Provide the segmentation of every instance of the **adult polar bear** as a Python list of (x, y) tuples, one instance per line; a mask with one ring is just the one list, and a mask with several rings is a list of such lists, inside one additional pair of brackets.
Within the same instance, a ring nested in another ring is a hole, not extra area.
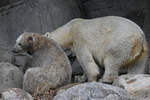
[(88, 78), (88, 81), (96, 81), (99, 74), (99, 69), (96, 63), (95, 64), (95, 60), (102, 66), (104, 66), (105, 70), (102, 80), (102, 82), (111, 83), (112, 83), (114, 79), (118, 76), (119, 69), (123, 67), (128, 69), (128, 73), (136, 74), (143, 73), (144, 73), (146, 60), (147, 60), (148, 52), (147, 44), (144, 33), (138, 25), (137, 25), (133, 22), (125, 18), (114, 16), (106, 16), (108, 17), (104, 17), (92, 19), (75, 19), (66, 24), (52, 32), (51, 33), (47, 32), (45, 36), (53, 39), (64, 48), (67, 48), (71, 46), (76, 55), (78, 60), (83, 68)]

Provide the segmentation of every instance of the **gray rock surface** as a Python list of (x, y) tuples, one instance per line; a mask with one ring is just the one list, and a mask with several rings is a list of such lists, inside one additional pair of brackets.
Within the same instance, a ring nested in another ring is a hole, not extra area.
[(0, 91), (4, 90), (2, 89), (15, 88), (22, 88), (23, 77), (23, 73), (15, 66), (9, 63), (7, 63), (1, 62), (0, 65)]
[(0, 43), (0, 56), (1, 54), (0, 58), (0, 62), (12, 62), (13, 55), (11, 54), (10, 50), (7, 49), (9, 48), (3, 47), (2, 47)]
[(150, 74), (150, 59), (149, 57), (147, 63), (146, 67), (147, 69), (146, 70), (147, 74)]
[(20, 0), (1, 0), (0, 3), (0, 7), (2, 7), (10, 4), (16, 2)]
[(33, 98), (30, 94), (23, 90), (18, 88), (13, 88), (5, 90), (1, 93), (1, 99), (4, 100), (33, 100)]
[[(146, 13), (146, 18), (145, 16), (144, 24), (143, 28), (145, 33), (146, 33), (146, 36), (148, 43), (150, 49), (150, 33), (149, 35), (150, 31), (150, 8), (149, 3), (150, 5), (150, 0), (146, 0), (145, 2), (146, 4), (146, 8), (148, 9), (145, 9)], [(149, 50), (149, 52), (150, 52), (150, 51)]]
[(118, 86), (128, 91), (131, 95), (136, 96), (140, 99), (138, 100), (149, 100), (150, 96), (150, 75), (142, 74), (138, 74), (140, 75), (123, 75), (118, 78), (113, 84), (116, 86)]
[(47, 88), (49, 88), (54, 89), (66, 84), (70, 83), (71, 81), (72, 73), (72, 69), (69, 61), (67, 57), (61, 47), (56, 43), (52, 40), (48, 39), (47, 43), (49, 47), (44, 47), (38, 50), (33, 53), (31, 63), (31, 67), (36, 67), (34, 68), (29, 68), (26, 72), (24, 76), (23, 88), (28, 92), (31, 93), (33, 93), (35, 89), (39, 86), (42, 87), (43, 84), (47, 84)]
[(83, 83), (71, 83), (66, 85), (65, 85), (57, 89), (55, 93), (55, 96), (60, 94), (64, 92), (68, 89), (72, 87)]
[(126, 91), (120, 88), (105, 84), (93, 82), (89, 83), (87, 83), (74, 86), (75, 87), (70, 88), (64, 92), (61, 93), (55, 96), (53, 100), (135, 100), (134, 98), (130, 96), (130, 94)]

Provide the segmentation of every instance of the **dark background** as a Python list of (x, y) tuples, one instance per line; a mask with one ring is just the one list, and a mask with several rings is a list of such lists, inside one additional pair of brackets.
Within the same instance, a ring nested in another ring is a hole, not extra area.
[(20, 34), (25, 31), (32, 32), (36, 32), (42, 34), (43, 34), (48, 31), (50, 32), (71, 20), (71, 19), (80, 17), (83, 18), (93, 18), (105, 16), (112, 15), (122, 16), (130, 19), (139, 25), (144, 31), (146, 35), (146, 37), (150, 45), (150, 39), (149, 41), (150, 35), (150, 0), (0, 0), (0, 61), (10, 61), (10, 52), (9, 52), (14, 44), (16, 39), (19, 35)]

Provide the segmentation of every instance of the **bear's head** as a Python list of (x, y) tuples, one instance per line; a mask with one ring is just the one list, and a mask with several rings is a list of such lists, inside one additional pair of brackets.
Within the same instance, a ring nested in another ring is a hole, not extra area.
[(22, 34), (17, 38), (17, 39), (13, 49), (12, 51), (15, 53), (22, 53), (26, 52), (30, 54), (32, 54), (35, 50), (39, 48), (39, 46), (41, 46), (43, 36), (39, 35), (40, 34), (26, 32)]

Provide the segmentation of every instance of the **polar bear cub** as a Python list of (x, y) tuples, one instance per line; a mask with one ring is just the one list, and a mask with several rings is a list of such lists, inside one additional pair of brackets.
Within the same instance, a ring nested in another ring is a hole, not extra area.
[(92, 19), (79, 19), (79, 18), (71, 20), (71, 21), (52, 32), (48, 32), (43, 36), (45, 36), (54, 40), (60, 45), (63, 47), (61, 48), (66, 48), (71, 47), (74, 52), (75, 52), (76, 56), (88, 78), (88, 81), (97, 81), (97, 77), (100, 73), (99, 72), (99, 68), (95, 61), (97, 61), (100, 66), (100, 67), (104, 67), (105, 71), (102, 80), (102, 82), (111, 83), (115, 80), (114, 79), (118, 77), (118, 73), (120, 69), (120, 68), (124, 68), (128, 69), (128, 73), (133, 74), (144, 73), (145, 68), (145, 64), (147, 60), (148, 53), (148, 49), (147, 44), (144, 33), (138, 25), (137, 25), (133, 22), (125, 18), (114, 16), (106, 16), (108, 17), (104, 17)]

